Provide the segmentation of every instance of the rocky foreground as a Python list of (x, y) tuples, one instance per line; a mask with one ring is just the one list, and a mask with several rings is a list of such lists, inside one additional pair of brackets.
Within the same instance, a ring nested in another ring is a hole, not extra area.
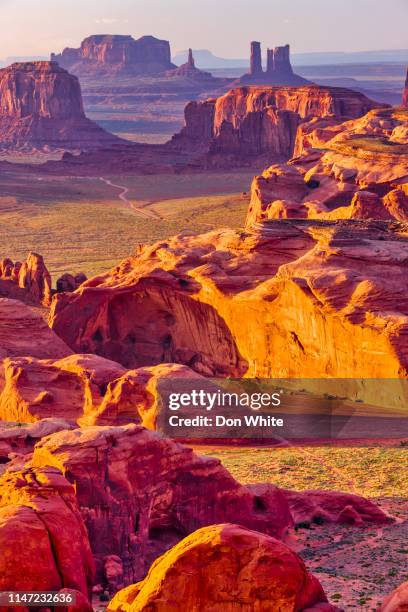
[[(32, 253), (23, 265), (4, 258), (0, 266), (0, 436), (0, 590), (76, 590), (79, 603), (66, 610), (91, 610), (92, 595), (111, 599), (109, 611), (191, 610), (217, 612), (261, 610), (297, 612), (333, 612), (337, 609), (294, 549), (291, 533), (303, 525), (331, 525), (358, 534), (369, 526), (382, 530), (396, 523), (395, 519), (370, 500), (348, 493), (310, 490), (303, 493), (278, 488), (271, 483), (241, 485), (216, 458), (203, 457), (157, 432), (158, 386), (161, 379), (212, 376), (281, 377), (406, 378), (408, 370), (408, 302), (406, 297), (408, 249), (408, 212), (407, 118), (405, 109), (374, 109), (364, 97), (313, 88), (281, 92), (242, 88), (213, 103), (205, 102), (198, 113), (211, 133), (210, 147), (224, 142), (241, 148), (246, 131), (255, 121), (261, 131), (250, 129), (249, 147), (266, 141), (271, 147), (283, 120), (297, 129), (288, 133), (297, 158), (269, 168), (254, 180), (246, 230), (219, 230), (201, 235), (182, 235), (142, 247), (106, 274), (88, 280), (71, 276), (60, 279), (55, 293), (42, 257)], [(386, 584), (382, 585), (383, 612), (402, 612), (408, 604), (406, 584), (390, 595)], [(43, 320), (49, 306), (49, 326)]]

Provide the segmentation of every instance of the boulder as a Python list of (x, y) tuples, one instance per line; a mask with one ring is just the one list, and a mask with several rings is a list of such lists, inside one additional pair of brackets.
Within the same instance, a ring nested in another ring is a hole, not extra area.
[(331, 523), (346, 524), (360, 526), (370, 524), (386, 524), (392, 522), (393, 519), (386, 514), (375, 504), (369, 500), (357, 495), (334, 491), (312, 490), (304, 491), (300, 492), (288, 490), (284, 492), (289, 504), (295, 524)]
[(161, 557), (153, 564), (144, 580), (119, 592), (108, 605), (107, 612), (125, 612), (155, 610), (159, 612), (184, 609), (200, 612), (266, 611), (273, 612), (280, 610), (300, 612), (322, 603), (326, 604), (327, 612), (336, 610), (328, 604), (323, 589), (317, 579), (308, 572), (302, 560), (284, 544), (269, 536), (231, 524), (221, 524), (202, 528), (190, 535)]

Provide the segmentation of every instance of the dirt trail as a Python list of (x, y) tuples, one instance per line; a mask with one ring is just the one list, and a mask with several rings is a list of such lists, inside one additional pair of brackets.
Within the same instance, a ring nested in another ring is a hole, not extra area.
[(99, 180), (112, 187), (120, 190), (120, 193), (118, 195), (119, 199), (123, 202), (125, 206), (136, 213), (145, 218), (156, 219), (161, 219), (161, 217), (156, 213), (150, 210), (147, 210), (146, 207), (152, 203), (149, 202), (143, 206), (138, 206), (130, 201), (127, 196), (129, 192), (129, 188), (125, 186), (116, 184), (109, 180), (104, 177), (99, 177)]

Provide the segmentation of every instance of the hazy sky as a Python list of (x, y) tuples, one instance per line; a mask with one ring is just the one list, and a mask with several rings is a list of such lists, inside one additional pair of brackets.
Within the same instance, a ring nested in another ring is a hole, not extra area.
[(317, 51), (348, 51), (408, 48), (408, 0), (38, 0), (0, 0), (0, 58), (18, 55), (47, 55), (52, 51), (58, 52), (66, 46), (78, 46), (83, 37), (96, 33), (132, 34), (136, 38), (147, 33), (170, 40), (173, 54), (188, 47), (210, 49), (217, 55), (234, 58), (247, 56), (249, 40), (261, 40), (266, 47), (290, 42), (294, 52)]

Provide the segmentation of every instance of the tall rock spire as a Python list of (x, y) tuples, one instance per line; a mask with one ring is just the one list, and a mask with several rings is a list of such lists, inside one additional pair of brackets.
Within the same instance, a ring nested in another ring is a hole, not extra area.
[(192, 50), (193, 49), (189, 48), (188, 53), (188, 59), (187, 63), (189, 67), (194, 68), (195, 68), (195, 63)]
[(260, 42), (252, 41), (251, 44), (250, 67), (250, 75), (259, 75), (263, 73), (262, 67), (261, 46)]

